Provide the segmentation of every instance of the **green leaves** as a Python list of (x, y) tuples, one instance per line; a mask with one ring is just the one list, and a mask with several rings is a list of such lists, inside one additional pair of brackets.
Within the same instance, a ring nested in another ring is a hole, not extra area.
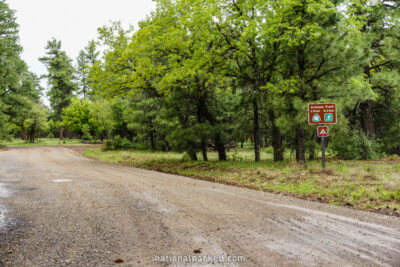
[(10, 133), (17, 128), (15, 124), (26, 111), (29, 106), (29, 100), (38, 101), (40, 88), (38, 78), (33, 74), (29, 72), (25, 63), (21, 58), (22, 48), (19, 43), (19, 36), (18, 25), (13, 11), (9, 7), (5, 1), (0, 1), (0, 141), (9, 138)]
[[(300, 144), (307, 144), (312, 155), (314, 130), (307, 126), (306, 115), (307, 103), (323, 101), (336, 102), (341, 110), (341, 125), (352, 123), (358, 127), (362, 120), (358, 107), (361, 102), (379, 102), (375, 110), (387, 109), (381, 114), (387, 116), (388, 111), (400, 108), (398, 97), (400, 50), (397, 44), (399, 39), (399, 13), (396, 6), (386, 5), (380, 1), (290, 0), (275, 1), (271, 0), (158, 0), (156, 10), (141, 23), (138, 31), (124, 30), (119, 22), (99, 29), (99, 44), (104, 50), (103, 59), (86, 64), (90, 47), (80, 57), (82, 88), (91, 88), (94, 94), (114, 103), (123, 101), (123, 112), (119, 109), (118, 134), (122, 136), (128, 135), (141, 141), (161, 139), (164, 144), (171, 143), (176, 149), (188, 151), (194, 159), (194, 153), (205, 147), (204, 143), (222, 147), (220, 140), (226, 141), (233, 136), (243, 139), (272, 134), (274, 149), (282, 151), (278, 144), (283, 140), (300, 154), (306, 150)], [(387, 123), (382, 123), (382, 128), (388, 127)]]
[(80, 51), (79, 55), (77, 59), (77, 72), (79, 79), (79, 94), (86, 98), (90, 94), (94, 94), (93, 90), (90, 86), (90, 80), (89, 75), (90, 69), (93, 65), (97, 63), (100, 52), (97, 51), (97, 47), (95, 41), (90, 41), (86, 48)]
[[(62, 124), (69, 129), (78, 134), (82, 134), (83, 132), (84, 125), (89, 126), (92, 115), (90, 112), (90, 106), (92, 103), (85, 99), (72, 98), (71, 104), (67, 107), (63, 109)], [(91, 128), (94, 128), (91, 124)]]
[(46, 56), (39, 59), (47, 68), (48, 74), (44, 76), (47, 78), (50, 87), (47, 94), (50, 100), (51, 106), (56, 115), (57, 119), (61, 118), (63, 108), (69, 105), (72, 94), (77, 89), (77, 85), (74, 81), (75, 77), (75, 70), (72, 64), (72, 60), (67, 56), (65, 52), (61, 50), (61, 42), (53, 38), (53, 39), (47, 42), (46, 49)]

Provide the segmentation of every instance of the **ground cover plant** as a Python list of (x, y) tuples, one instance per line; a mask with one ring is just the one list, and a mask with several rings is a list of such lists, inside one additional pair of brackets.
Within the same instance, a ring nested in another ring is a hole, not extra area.
[(88, 145), (85, 143), (81, 141), (83, 140), (77, 139), (67, 139), (61, 140), (57, 138), (40, 138), (42, 139), (38, 139), (33, 143), (25, 141), (27, 140), (18, 139), (14, 139), (10, 141), (3, 142), (3, 146), (7, 147), (12, 146), (45, 146), (66, 145)]

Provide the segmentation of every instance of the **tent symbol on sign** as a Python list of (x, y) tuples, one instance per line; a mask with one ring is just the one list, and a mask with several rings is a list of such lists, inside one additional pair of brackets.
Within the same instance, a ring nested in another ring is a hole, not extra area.
[(312, 119), (313, 122), (320, 122), (321, 121), (321, 117), (317, 114), (315, 114)]
[(320, 132), (320, 135), (326, 135), (327, 133), (323, 128)]

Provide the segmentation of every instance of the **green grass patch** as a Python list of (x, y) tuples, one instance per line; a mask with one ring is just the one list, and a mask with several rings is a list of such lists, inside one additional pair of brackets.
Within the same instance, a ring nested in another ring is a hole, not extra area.
[(86, 156), (108, 162), (132, 165), (136, 167), (181, 175), (226, 184), (239, 186), (264, 191), (270, 191), (297, 197), (325, 202), (335, 205), (351, 206), (364, 210), (380, 210), (386, 213), (399, 215), (400, 205), (400, 159), (390, 159), (375, 161), (346, 161), (329, 158), (326, 171), (322, 172), (320, 161), (309, 161), (306, 166), (299, 164), (293, 160), (278, 162), (272, 162), (272, 150), (268, 148), (264, 149), (264, 160), (259, 162), (253, 162), (252, 153), (250, 148), (231, 150), (228, 154), (229, 161), (221, 162), (217, 161), (218, 156), (216, 152), (209, 152), (210, 161), (184, 161), (184, 154), (172, 152), (154, 152), (133, 150), (129, 151), (104, 151), (100, 148), (86, 150), (84, 153)]
[(25, 140), (19, 139), (15, 139), (9, 142), (5, 142), (4, 145), (7, 146), (56, 146), (61, 145), (59, 146), (68, 145), (86, 145), (79, 139), (65, 139), (62, 141), (57, 138), (43, 138), (35, 141), (35, 143), (26, 142)]

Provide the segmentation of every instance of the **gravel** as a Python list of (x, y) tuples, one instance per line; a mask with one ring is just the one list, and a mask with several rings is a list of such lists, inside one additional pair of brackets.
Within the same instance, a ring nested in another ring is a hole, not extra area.
[[(129, 167), (104, 163), (82, 157), (80, 151), (65, 147), (34, 147), (13, 149), (0, 153), (0, 266), (221, 266), (400, 266), (400, 218), (360, 211), (239, 188)], [(212, 256), (246, 256), (246, 262), (206, 262), (191, 262), (169, 263), (154, 261), (156, 256), (175, 256), (179, 255)]]

